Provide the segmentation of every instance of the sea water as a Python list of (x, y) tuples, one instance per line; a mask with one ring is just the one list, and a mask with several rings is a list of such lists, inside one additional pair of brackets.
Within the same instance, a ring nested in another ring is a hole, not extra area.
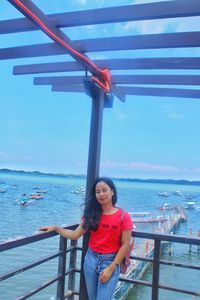
[[(74, 193), (78, 187), (85, 187), (85, 178), (71, 177), (21, 175), (18, 174), (10, 175), (1, 174), (0, 177), (0, 190), (5, 190), (5, 193), (0, 193), (0, 242), (33, 234), (37, 234), (39, 227), (51, 224), (66, 225), (79, 222), (83, 211), (84, 193)], [(156, 215), (160, 215), (159, 206), (165, 202), (172, 204), (185, 204), (185, 197), (192, 196), (192, 200), (200, 204), (200, 187), (196, 186), (182, 185), (146, 183), (114, 180), (117, 187), (118, 195), (118, 201), (117, 205), (130, 212), (150, 212)], [(17, 275), (7, 280), (0, 283), (0, 300), (11, 300), (31, 289), (32, 289), (40, 283), (48, 280), (57, 275), (57, 264), (50, 261), (33, 269)], [(58, 250), (58, 236), (47, 241), (43, 241), (0, 253), (0, 273), (8, 272), (12, 269), (14, 269)], [(193, 271), (186, 269), (180, 269), (169, 267), (161, 267), (160, 276), (160, 282), (164, 284), (173, 284), (177, 287), (197, 290), (200, 280), (199, 271)], [(189, 252), (189, 246), (185, 246), (177, 244), (173, 246), (171, 257), (168, 253), (164, 253), (164, 257), (169, 260), (177, 259), (181, 262), (199, 264), (200, 254), (197, 247), (193, 247), (191, 252)], [(192, 233), (196, 237), (200, 229), (200, 210), (187, 210), (188, 219), (186, 223), (182, 223), (177, 230), (176, 233), (180, 235), (188, 235)], [(53, 300), (56, 293), (56, 283), (41, 292), (31, 297), (31, 299), (40, 300)], [(24, 193), (28, 196), (36, 192), (38, 190), (42, 190), (47, 192), (43, 194), (43, 199), (38, 200), (34, 200), (26, 206), (19, 205), (19, 200)], [(161, 289), (160, 296), (160, 300), (165, 300), (200, 299), (200, 297), (192, 297), (192, 296), (163, 291)], [(128, 300), (138, 300), (142, 298), (146, 300), (151, 299), (151, 293), (149, 288), (137, 287), (130, 296)], [(158, 225), (153, 224), (147, 225), (137, 225), (137, 230), (150, 231), (154, 231)], [(161, 197), (157, 193), (167, 191), (171, 195), (167, 198)], [(150, 268), (144, 279), (150, 281), (152, 276)], [(180, 190), (184, 194), (180, 196), (172, 194), (175, 190)]]

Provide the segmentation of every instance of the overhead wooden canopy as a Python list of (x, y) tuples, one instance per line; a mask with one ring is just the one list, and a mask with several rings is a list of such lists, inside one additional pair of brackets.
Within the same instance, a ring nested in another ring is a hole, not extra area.
[[(31, 64), (14, 66), (13, 72), (15, 75), (63, 72), (68, 72), (68, 76), (46, 76), (34, 78), (34, 84), (39, 85), (52, 85), (52, 91), (81, 92), (85, 92), (85, 70), (89, 78), (94, 75), (95, 79), (104, 85), (104, 77), (102, 77), (102, 70), (108, 69), (111, 75), (111, 83), (109, 92), (124, 100), (126, 95), (136, 95), (193, 98), (200, 98), (200, 91), (198, 88), (200, 84), (200, 76), (198, 73), (194, 75), (187, 75), (189, 70), (200, 70), (200, 57), (196, 57), (190, 56), (190, 51), (187, 52), (189, 56), (163, 57), (156, 57), (157, 53), (156, 50), (154, 58), (149, 57), (137, 58), (123, 58), (101, 59), (92, 61), (89, 56), (91, 52), (104, 52), (117, 51), (115, 58), (120, 51), (147, 49), (176, 49), (177, 54), (179, 49), (186, 48), (190, 49), (200, 47), (200, 31), (136, 35), (94, 38), (90, 39), (72, 40), (60, 29), (70, 27), (103, 24), (133, 21), (156, 20), (171, 18), (179, 18), (196, 17), (200, 16), (200, 4), (199, 0), (181, 0), (123, 6), (105, 8), (80, 11), (68, 12), (46, 15), (31, 0), (7, 0), (24, 14), (27, 18), (0, 21), (0, 33), (5, 34), (21, 32), (31, 32), (35, 30), (42, 30), (52, 39), (52, 43), (46, 43), (6, 48), (0, 48), (0, 60), (7, 59), (22, 58), (69, 54), (73, 57), (75, 61), (67, 61), (51, 63), (37, 64)], [(131, 70), (148, 70), (148, 74), (139, 75), (131, 74)], [(174, 73), (170, 75), (163, 74), (163, 70), (170, 70)], [(74, 71), (82, 72), (82, 75), (74, 76)], [(72, 48), (75, 52), (71, 51), (66, 45)], [(128, 74), (120, 74), (123, 69), (123, 72)], [(39, 23), (40, 20), (44, 26)], [(26, 10), (22, 7), (25, 6)]]

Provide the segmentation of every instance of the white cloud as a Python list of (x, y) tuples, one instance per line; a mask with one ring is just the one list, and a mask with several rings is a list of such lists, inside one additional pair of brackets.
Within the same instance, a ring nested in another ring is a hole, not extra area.
[(84, 27), (88, 30), (92, 30), (95, 29), (95, 25), (87, 25)]
[[(138, 32), (142, 34), (156, 34), (166, 32), (182, 32), (195, 31), (199, 31), (200, 17), (199, 16), (195, 17), (175, 18), (151, 20), (141, 21), (135, 21), (127, 22), (124, 26), (124, 30), (129, 31), (134, 31)], [(136, 0), (132, 2), (134, 3), (132, 4), (140, 4), (149, 3), (150, 1), (148, 0)], [(159, 0), (151, 0), (152, 3), (153, 2), (162, 2)]]
[(175, 111), (173, 105), (163, 105), (163, 108), (166, 110), (169, 117), (169, 118), (179, 120), (184, 119), (184, 114), (179, 113)]
[(120, 121), (122, 121), (127, 118), (127, 115), (123, 113), (118, 110), (116, 110), (114, 111), (116, 118)]
[(174, 112), (171, 112), (169, 115), (170, 118), (173, 119), (179, 120), (184, 118), (184, 116), (185, 115)]
[[(84, 5), (89, 4), (89, 1), (87, 0), (76, 0), (79, 4)], [(94, 0), (92, 1), (98, 3), (96, 4), (100, 3), (104, 3), (104, 0)]]
[(159, 165), (142, 162), (120, 162), (108, 161), (104, 161), (106, 162), (102, 162), (102, 166), (112, 168), (112, 169), (119, 168), (130, 170), (130, 169), (133, 170), (152, 171), (163, 172), (174, 172), (178, 171), (178, 167)]
[(9, 155), (8, 154), (4, 152), (0, 152), (0, 160), (2, 160), (9, 159)]
[(27, 155), (23, 156), (11, 155), (7, 153), (3, 152), (0, 152), (0, 160), (3, 161), (9, 161), (13, 162), (11, 161), (25, 162), (29, 162), (33, 160), (31, 156)]
[[(168, 19), (164, 19), (166, 20), (153, 20), (139, 21), (135, 21), (127, 22), (124, 26), (124, 30), (129, 31), (135, 31), (142, 34), (156, 34), (160, 33), (167, 32), (168, 28), (172, 26), (172, 21)], [(173, 27), (175, 28), (177, 22), (175, 22)]]
[(27, 155), (28, 156), (21, 157), (22, 161), (32, 161), (33, 160), (32, 157)]
[(183, 168), (175, 166), (170, 166), (159, 164), (154, 164), (143, 162), (125, 162), (107, 161), (103, 161), (105, 162), (101, 162), (101, 166), (106, 169), (117, 170), (122, 169), (120, 170), (127, 171), (141, 171), (147, 173), (147, 174), (152, 172), (156, 174), (181, 174), (179, 175), (186, 174), (190, 175), (195, 174), (199, 174), (200, 176), (200, 167), (195, 169)]
[(195, 31), (199, 31), (200, 25), (199, 27), (200, 21), (200, 17), (189, 17), (185, 18), (179, 18), (177, 22), (176, 29), (177, 32), (182, 32)]
[(132, 2), (134, 3), (132, 4), (139, 4), (148, 3), (152, 2), (150, 3), (157, 2), (161, 2), (164, 1), (162, 2), (170, 1), (172, 0), (150, 0), (152, 1), (148, 0), (136, 0)]
[(87, 2), (87, 0), (77, 0), (78, 3), (82, 5), (85, 5)]

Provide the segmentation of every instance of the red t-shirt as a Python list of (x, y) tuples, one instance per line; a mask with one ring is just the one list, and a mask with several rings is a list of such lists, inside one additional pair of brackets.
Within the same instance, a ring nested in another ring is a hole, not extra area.
[(89, 248), (92, 250), (96, 252), (106, 254), (116, 252), (118, 251), (121, 245), (121, 232), (124, 230), (130, 230), (133, 228), (133, 224), (131, 219), (128, 213), (126, 212), (124, 213), (123, 220), (122, 219), (122, 215), (123, 211), (120, 209), (111, 215), (106, 215), (102, 214), (100, 221), (100, 223), (96, 231), (90, 231)]

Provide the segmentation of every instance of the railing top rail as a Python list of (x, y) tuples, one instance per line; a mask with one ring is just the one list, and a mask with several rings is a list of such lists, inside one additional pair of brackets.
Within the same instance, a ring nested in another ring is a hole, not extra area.
[[(0, 252), (6, 251), (14, 248), (30, 244), (31, 243), (37, 242), (45, 239), (50, 238), (54, 236), (58, 235), (58, 234), (54, 232), (45, 233), (38, 233), (40, 232), (33, 234), (32, 235), (18, 238), (14, 238), (11, 240), (6, 241), (6, 240), (2, 243), (0, 243)], [(67, 226), (63, 228), (72, 229), (76, 229), (74, 228), (78, 225), (76, 224), (72, 224), (74, 225)]]
[[(133, 231), (132, 234), (133, 237), (150, 239), (155, 240), (166, 241), (171, 242), (182, 243), (187, 244), (200, 245), (200, 238), (198, 237), (185, 236), (177, 235), (166, 234), (154, 233), (143, 232), (137, 231)], [(25, 245), (43, 240), (57, 235), (58, 234), (54, 232), (51, 232), (47, 233), (37, 233), (29, 236), (18, 238), (12, 240), (6, 241), (0, 244), (0, 252), (1, 252)], [(73, 229), (79, 224), (72, 224), (74, 225), (67, 226), (64, 228)]]
[(143, 238), (155, 240), (165, 241), (169, 242), (173, 242), (187, 244), (200, 245), (200, 238), (198, 237), (184, 236), (180, 235), (168, 234), (152, 233), (136, 231), (133, 231), (132, 233), (132, 237)]

